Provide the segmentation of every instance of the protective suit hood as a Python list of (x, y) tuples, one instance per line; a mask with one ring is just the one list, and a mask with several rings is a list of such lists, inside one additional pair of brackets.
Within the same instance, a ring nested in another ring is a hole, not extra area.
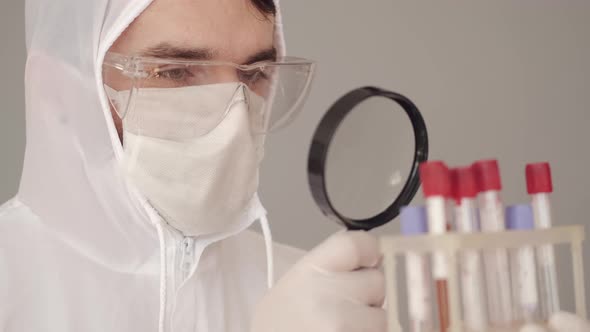
[[(194, 327), (218, 331), (247, 330), (248, 312), (266, 288), (265, 251), (272, 249), (256, 234), (246, 230), (255, 218), (266, 218), (256, 196), (257, 208), (226, 232), (204, 239), (187, 238), (162, 224), (161, 220), (141, 197), (128, 188), (118, 168), (122, 150), (111, 116), (102, 81), (102, 63), (107, 50), (132, 21), (144, 11), (153, 0), (62, 0), (56, 1), (26, 0), (26, 43), (28, 54), (25, 73), (27, 142), (21, 184), (16, 198), (0, 208), (0, 271), (12, 271), (0, 277), (0, 298), (19, 299), (4, 309), (0, 308), (0, 330), (7, 331), (129, 331), (190, 331)], [(288, 248), (277, 247), (277, 269), (286, 268), (299, 253)], [(280, 54), (284, 54), (281, 18), (277, 13), (276, 44)]]
[[(65, 236), (88, 245), (88, 250), (112, 257), (123, 258), (109, 242), (117, 239), (130, 243), (153, 245), (157, 236), (148, 207), (142, 199), (128, 189), (117, 168), (122, 150), (111, 116), (102, 81), (102, 64), (106, 52), (129, 24), (148, 7), (152, 0), (125, 1), (94, 0), (88, 1), (68, 0), (52, 1), (28, 0), (26, 4), (26, 41), (28, 53), (26, 72), (27, 144), (19, 198)], [(277, 46), (279, 53), (284, 54), (284, 46), (281, 21), (277, 14)], [(55, 200), (56, 195), (62, 199)]]

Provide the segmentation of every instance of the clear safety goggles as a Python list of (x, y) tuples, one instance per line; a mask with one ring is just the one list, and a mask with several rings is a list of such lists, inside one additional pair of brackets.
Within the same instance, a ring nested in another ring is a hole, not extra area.
[[(255, 134), (263, 134), (287, 125), (301, 109), (309, 91), (315, 67), (313, 61), (292, 57), (283, 57), (271, 62), (261, 62), (248, 65), (240, 65), (228, 62), (153, 58), (130, 56), (110, 52), (106, 55), (103, 67), (103, 77), (105, 82), (117, 82), (120, 91), (116, 91), (105, 84), (105, 88), (113, 106), (120, 117), (126, 130), (132, 125), (135, 129), (150, 136), (150, 128), (168, 126), (167, 130), (175, 130), (169, 126), (191, 126), (182, 130), (184, 138), (206, 135), (221, 123), (236, 100), (245, 101), (251, 114), (252, 129)], [(167, 120), (170, 108), (174, 109), (174, 123), (170, 124)], [(211, 102), (211, 94), (215, 95), (215, 102)]]

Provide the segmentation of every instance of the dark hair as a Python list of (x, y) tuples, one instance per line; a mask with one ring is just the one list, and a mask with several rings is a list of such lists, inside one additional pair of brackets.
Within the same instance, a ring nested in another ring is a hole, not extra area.
[(275, 0), (251, 0), (252, 4), (261, 12), (264, 14), (269, 15), (276, 15), (276, 11)]

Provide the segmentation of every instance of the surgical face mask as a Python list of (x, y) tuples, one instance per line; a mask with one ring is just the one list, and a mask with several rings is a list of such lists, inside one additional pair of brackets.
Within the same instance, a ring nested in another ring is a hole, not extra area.
[[(263, 102), (242, 83), (225, 83), (209, 85), (162, 89), (143, 89), (141, 98), (130, 98), (130, 91), (115, 91), (106, 86), (107, 93), (116, 108), (132, 101), (135, 112), (123, 118), (123, 145), (124, 149), (123, 170), (129, 180), (169, 224), (188, 236), (206, 235), (222, 232), (235, 223), (248, 208), (257, 190), (259, 173), (259, 163), (263, 156), (263, 135), (254, 134), (252, 128), (261, 124), (257, 117)], [(193, 131), (214, 121), (224, 111), (224, 118), (214, 129), (203, 135), (193, 135)], [(192, 119), (186, 114), (198, 113), (200, 117)], [(196, 108), (200, 112), (190, 112)]]

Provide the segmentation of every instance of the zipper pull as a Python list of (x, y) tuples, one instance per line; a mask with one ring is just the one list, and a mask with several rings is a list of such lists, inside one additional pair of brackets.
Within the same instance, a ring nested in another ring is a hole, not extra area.
[(189, 273), (191, 269), (194, 262), (194, 241), (192, 238), (188, 237), (183, 240), (182, 245), (182, 249), (181, 270), (184, 272)]

